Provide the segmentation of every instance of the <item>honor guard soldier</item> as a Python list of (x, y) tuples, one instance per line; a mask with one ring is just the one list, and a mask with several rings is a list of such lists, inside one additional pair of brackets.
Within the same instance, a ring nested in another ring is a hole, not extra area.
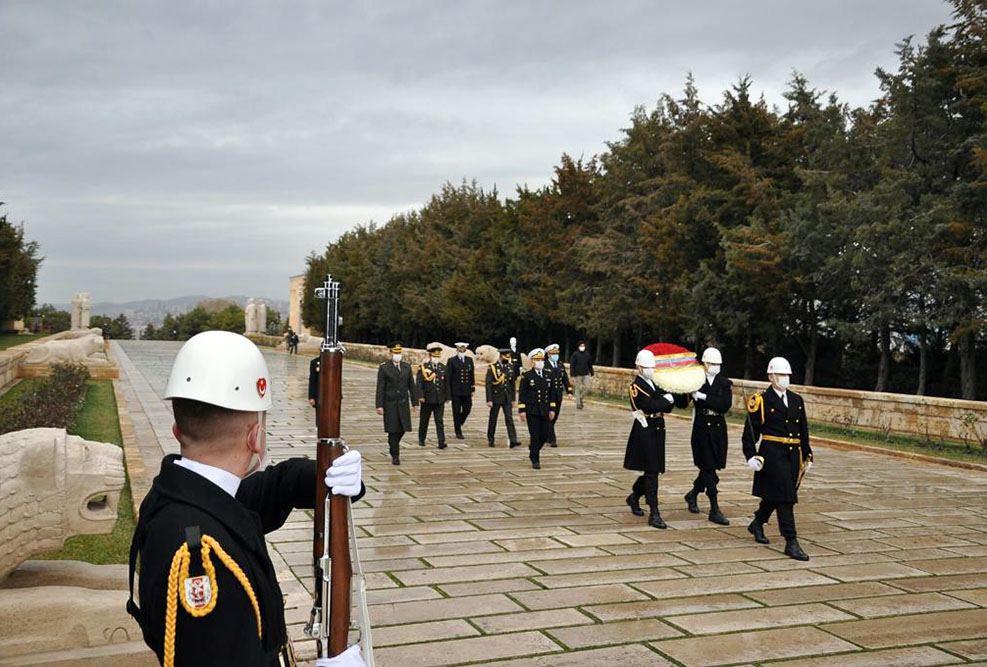
[(653, 380), (656, 363), (654, 354), (649, 350), (641, 350), (636, 358), (637, 375), (629, 388), (630, 402), (634, 420), (625, 451), (624, 468), (642, 473), (635, 481), (626, 502), (636, 516), (645, 515), (640, 506), (640, 498), (644, 496), (650, 509), (648, 525), (662, 530), (668, 527), (660, 515), (658, 500), (659, 482), (657, 477), (665, 471), (665, 426), (663, 414), (671, 412), (675, 405), (674, 396), (658, 388)]
[(417, 411), (418, 403), (417, 392), (410, 365), (402, 360), (402, 345), (394, 342), (389, 348), (391, 360), (380, 364), (377, 377), (375, 402), (377, 414), (383, 416), (384, 429), (387, 434), (389, 450), (393, 465), (400, 465), (400, 442), (404, 433), (412, 430), (411, 411), (412, 407)]
[(432, 342), (426, 349), (430, 358), (424, 363), (420, 365), (417, 375), (417, 382), (419, 401), (421, 405), (418, 437), (420, 446), (424, 447), (427, 434), (430, 416), (434, 417), (435, 428), (438, 440), (438, 448), (443, 449), (447, 448), (444, 429), (444, 406), (448, 398), (448, 380), (446, 366), (440, 361), (443, 349), (442, 343)]
[(486, 401), (490, 411), (488, 420), (487, 437), (489, 447), (495, 447), (495, 436), (498, 414), (502, 410), (509, 438), (509, 447), (513, 448), (519, 445), (515, 428), (513, 414), (513, 406), (515, 394), (515, 375), (510, 348), (500, 348), (499, 353), (499, 360), (488, 366), (485, 381)]
[[(177, 352), (164, 397), (172, 401), (174, 417), (172, 431), (180, 446), (180, 453), (166, 456), (141, 507), (131, 547), (129, 571), (130, 595), (126, 608), (139, 624), (145, 641), (163, 665), (294, 665), (285, 624), (283, 594), (263, 536), (282, 527), (293, 509), (313, 509), (316, 493), (316, 460), (294, 457), (267, 468), (266, 413), (272, 407), (271, 380), (264, 358), (255, 345), (241, 335), (223, 331), (207, 331), (194, 336)], [(333, 493), (358, 499), (363, 493), (360, 453), (353, 449), (334, 461), (324, 480)], [(139, 608), (133, 599), (133, 583), (139, 561)], [(360, 664), (323, 661), (319, 664)]]
[(471, 411), (472, 405), (472, 396), (475, 389), (475, 369), (473, 359), (467, 356), (468, 343), (458, 341), (455, 345), (457, 353), (447, 364), (450, 381), (450, 394), (456, 439), (464, 439), (462, 429)]
[(717, 486), (719, 479), (716, 471), (725, 468), (727, 457), (727, 429), (724, 415), (728, 412), (732, 404), (732, 382), (720, 374), (722, 356), (718, 349), (710, 347), (704, 351), (701, 359), (706, 371), (706, 380), (702, 387), (691, 394), (694, 404), (694, 412), (691, 437), (693, 463), (699, 470), (692, 489), (685, 497), (690, 513), (699, 513), (698, 495), (705, 491), (710, 503), (709, 521), (721, 525), (730, 525), (718, 505), (718, 493)]
[(548, 437), (551, 420), (555, 416), (556, 404), (553, 398), (551, 381), (544, 367), (544, 350), (537, 348), (528, 353), (534, 367), (522, 375), (519, 392), (518, 409), (521, 420), (526, 422), (530, 436), (529, 456), (533, 469), (540, 469), (540, 452)]
[(552, 447), (557, 447), (557, 438), (555, 430), (555, 425), (559, 417), (563, 401), (566, 395), (572, 395), (573, 390), (569, 380), (568, 374), (564, 366), (560, 361), (560, 346), (556, 344), (551, 344), (544, 349), (548, 360), (546, 370), (552, 383), (553, 399), (556, 404), (555, 414), (550, 423), (548, 439), (548, 444)]
[(770, 387), (751, 396), (747, 402), (747, 417), (742, 438), (743, 452), (749, 466), (755, 470), (752, 494), (762, 499), (748, 530), (759, 544), (769, 544), (763, 527), (773, 512), (777, 512), (780, 533), (786, 540), (785, 555), (796, 560), (805, 561), (810, 560), (798, 543), (794, 513), (798, 490), (802, 477), (812, 464), (813, 454), (810, 446), (806, 412), (802, 397), (789, 390), (791, 368), (787, 359), (776, 357), (770, 360), (767, 370)]

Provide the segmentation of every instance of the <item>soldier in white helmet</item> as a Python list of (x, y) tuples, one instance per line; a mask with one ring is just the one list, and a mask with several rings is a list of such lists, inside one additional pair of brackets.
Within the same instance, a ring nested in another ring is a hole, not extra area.
[(718, 479), (717, 471), (726, 467), (727, 453), (727, 429), (724, 415), (728, 412), (732, 404), (732, 384), (730, 379), (720, 374), (722, 356), (718, 349), (709, 346), (703, 353), (701, 359), (706, 371), (706, 379), (702, 387), (691, 395), (694, 405), (691, 441), (693, 463), (699, 470), (692, 489), (685, 497), (690, 512), (699, 514), (698, 495), (705, 492), (710, 504), (708, 518), (711, 522), (721, 525), (729, 525), (729, 521), (723, 514), (718, 505)]
[(668, 528), (660, 514), (658, 502), (659, 483), (658, 478), (665, 470), (665, 432), (664, 413), (671, 412), (675, 405), (674, 396), (658, 387), (653, 379), (656, 362), (654, 354), (646, 349), (638, 352), (635, 363), (637, 374), (629, 389), (630, 404), (634, 420), (625, 451), (624, 468), (642, 473), (635, 481), (626, 502), (635, 516), (644, 516), (640, 504), (640, 497), (644, 496), (650, 509), (648, 524), (654, 528), (663, 529)]
[(742, 439), (743, 452), (750, 468), (755, 471), (752, 494), (762, 499), (748, 530), (758, 543), (769, 544), (764, 532), (764, 525), (773, 512), (777, 513), (780, 534), (786, 539), (785, 555), (802, 562), (810, 559), (798, 544), (793, 506), (798, 502), (797, 493), (803, 475), (812, 464), (813, 455), (809, 440), (807, 417), (802, 397), (788, 389), (792, 372), (789, 362), (781, 357), (775, 357), (768, 363), (767, 372), (771, 386), (751, 396), (747, 403), (747, 417)]
[[(126, 606), (142, 628), (145, 641), (164, 665), (275, 665), (294, 664), (284, 617), (284, 599), (263, 536), (281, 527), (293, 509), (313, 509), (316, 495), (316, 460), (295, 457), (267, 468), (266, 413), (272, 407), (271, 380), (265, 360), (256, 346), (241, 334), (207, 330), (186, 342), (175, 359), (164, 397), (171, 400), (175, 420), (172, 430), (182, 453), (165, 457), (141, 508), (131, 548), (131, 598)], [(354, 449), (334, 461), (323, 482), (336, 494), (358, 499), (363, 495), (361, 455)], [(357, 646), (334, 658), (321, 660), (318, 665), (362, 665)], [(139, 559), (139, 608), (133, 600), (132, 583)]]

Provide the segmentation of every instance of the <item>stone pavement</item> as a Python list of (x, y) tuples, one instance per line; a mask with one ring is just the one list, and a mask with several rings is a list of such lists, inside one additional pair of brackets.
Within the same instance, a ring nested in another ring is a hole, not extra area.
[[(861, 453), (817, 448), (815, 465), (805, 481), (796, 513), (801, 543), (813, 560), (803, 564), (783, 557), (775, 522), (768, 527), (771, 546), (756, 545), (745, 530), (755, 504), (735, 431), (732, 435), (729, 469), (721, 472), (721, 506), (733, 525), (722, 528), (686, 511), (682, 497), (693, 479), (687, 420), (669, 419), (669, 471), (661, 479), (661, 499), (670, 530), (657, 531), (629, 513), (623, 500), (635, 475), (620, 467), (630, 420), (627, 410), (595, 403), (580, 412), (567, 400), (559, 422), (559, 448), (543, 451), (541, 471), (531, 470), (524, 448), (508, 451), (502, 423), (496, 449), (485, 445), (486, 408), (479, 390), (463, 441), (451, 440), (449, 449), (437, 451), (434, 436), (420, 449), (415, 433), (404, 437), (401, 467), (390, 466), (379, 417), (373, 411), (374, 368), (347, 361), (344, 373), (343, 436), (364, 454), (367, 496), (353, 510), (360, 535), (360, 552), (368, 579), (377, 663), (383, 667), (466, 664), (529, 665), (726, 665), (730, 664), (843, 665), (945, 665), (987, 660), (987, 477), (985, 473)], [(121, 385), (148, 470), (155, 471), (162, 452), (174, 450), (168, 406), (160, 399), (170, 363), (180, 344), (127, 341), (113, 344), (122, 371)], [(265, 350), (273, 377), (275, 407), (269, 419), (269, 441), (274, 459), (313, 453), (314, 414), (305, 401), (308, 359)], [(300, 634), (310, 607), (310, 518), (298, 511), (283, 528), (269, 536), (286, 597), (288, 628), (302, 656), (311, 657), (314, 646)]]

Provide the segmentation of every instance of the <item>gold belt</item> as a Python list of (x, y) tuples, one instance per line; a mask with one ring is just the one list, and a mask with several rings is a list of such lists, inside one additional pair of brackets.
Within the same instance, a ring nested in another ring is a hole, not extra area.
[(800, 439), (791, 437), (776, 436), (768, 435), (762, 435), (762, 440), (768, 442), (787, 445), (788, 446), (796, 446), (801, 444)]

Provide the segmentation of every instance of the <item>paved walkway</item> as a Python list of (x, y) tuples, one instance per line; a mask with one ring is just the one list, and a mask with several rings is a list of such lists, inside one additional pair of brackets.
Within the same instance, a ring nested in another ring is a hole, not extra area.
[[(775, 522), (768, 527), (771, 546), (757, 546), (744, 530), (755, 505), (735, 432), (731, 441), (730, 468), (721, 472), (721, 504), (732, 525), (723, 529), (687, 512), (682, 498), (694, 476), (687, 440), (688, 420), (669, 420), (669, 472), (662, 478), (661, 499), (670, 530), (657, 531), (629, 513), (623, 501), (634, 475), (620, 467), (630, 420), (626, 410), (600, 404), (578, 411), (567, 401), (559, 423), (560, 448), (544, 450), (540, 472), (529, 468), (525, 448), (508, 451), (502, 423), (496, 449), (485, 445), (486, 406), (477, 400), (463, 441), (452, 440), (450, 449), (418, 448), (416, 434), (405, 436), (401, 467), (391, 466), (372, 400), (375, 369), (348, 361), (344, 378), (343, 436), (364, 453), (367, 497), (354, 506), (364, 568), (368, 571), (377, 662), (381, 667), (461, 664), (534, 665), (709, 665), (782, 663), (788, 665), (946, 665), (987, 659), (987, 474), (866, 454), (819, 448), (796, 511), (801, 543), (813, 560), (802, 564), (783, 557)], [(122, 367), (122, 387), (148, 469), (156, 470), (161, 452), (174, 450), (169, 409), (160, 397), (177, 344), (133, 341), (113, 344)], [(313, 415), (305, 400), (308, 358), (265, 352), (272, 371), (275, 406), (269, 420), (269, 442), (275, 459), (313, 452)], [(303, 656), (312, 656), (312, 645), (300, 635), (310, 607), (310, 518), (298, 511), (284, 528), (269, 536), (285, 592), (289, 630)]]

